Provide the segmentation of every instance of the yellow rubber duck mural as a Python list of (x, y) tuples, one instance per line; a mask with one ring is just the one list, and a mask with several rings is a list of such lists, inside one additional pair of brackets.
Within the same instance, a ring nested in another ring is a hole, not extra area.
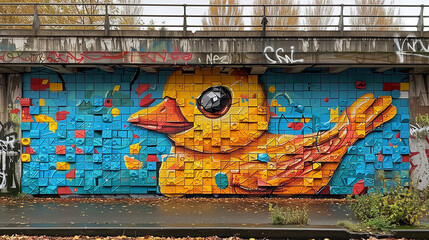
[[(131, 115), (128, 121), (135, 125), (154, 131), (167, 134), (173, 143), (170, 155), (162, 163), (159, 174), (159, 184), (161, 193), (170, 196), (178, 196), (186, 194), (274, 194), (282, 195), (301, 194), (315, 194), (328, 183), (348, 148), (361, 138), (396, 115), (396, 107), (392, 105), (392, 98), (388, 96), (381, 96), (375, 99), (372, 93), (364, 94), (341, 113), (335, 121), (336, 125), (328, 131), (303, 135), (275, 134), (268, 132), (268, 126), (270, 119), (270, 109), (267, 101), (266, 92), (256, 75), (250, 75), (244, 70), (234, 70), (227, 74), (219, 73), (219, 69), (211, 68), (196, 69), (195, 74), (184, 74), (179, 70), (172, 73), (164, 86), (163, 101), (156, 106), (143, 109)], [(244, 97), (247, 101), (241, 101)]]

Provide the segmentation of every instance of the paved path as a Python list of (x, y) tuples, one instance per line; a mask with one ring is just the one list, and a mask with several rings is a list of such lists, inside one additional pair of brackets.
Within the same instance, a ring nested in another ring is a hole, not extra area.
[[(14, 224), (27, 226), (49, 224), (70, 224), (120, 225), (124, 226), (143, 225), (171, 226), (184, 225), (196, 225), (238, 224), (244, 226), (248, 224), (270, 224), (268, 207), (267, 203), (256, 204), (248, 203), (215, 203), (205, 202), (177, 203), (169, 202), (163, 203), (161, 198), (158, 203), (153, 203), (146, 205), (141, 204), (115, 203), (68, 203), (64, 204), (52, 203), (37, 203), (13, 205), (4, 205), (0, 206), (1, 217), (0, 220), (0, 225)], [(325, 203), (310, 203), (305, 206), (309, 209), (309, 225), (336, 225), (337, 221), (342, 220), (351, 220), (352, 214), (346, 205)], [(297, 204), (287, 205), (290, 206), (296, 206)]]
[[(237, 235), (241, 237), (296, 238), (304, 239), (311, 238), (317, 238), (344, 239), (351, 235), (345, 230), (336, 226), (337, 222), (343, 220), (354, 221), (351, 212), (345, 204), (318, 201), (305, 203), (301, 202), (284, 204), (284, 206), (295, 207), (305, 205), (309, 210), (309, 226), (279, 226), (271, 225), (269, 219), (268, 202), (243, 202), (177, 201), (168, 201), (162, 198), (150, 203), (130, 204), (126, 202), (102, 203), (69, 202), (63, 203), (32, 203), (0, 204), (0, 234), (10, 234), (14, 233), (33, 234), (68, 235), (80, 234), (91, 235), (120, 235), (124, 234), (132, 236), (138, 235), (191, 236), (208, 236), (212, 235), (227, 236)], [(428, 216), (422, 221), (423, 225), (429, 222)], [(424, 233), (429, 237), (429, 230)]]

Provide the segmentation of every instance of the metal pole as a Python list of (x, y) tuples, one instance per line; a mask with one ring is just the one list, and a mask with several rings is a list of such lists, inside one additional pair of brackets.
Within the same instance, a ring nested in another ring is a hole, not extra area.
[(34, 3), (34, 11), (33, 24), (32, 26), (35, 33), (36, 35), (37, 33), (40, 28), (40, 22), (38, 14), (37, 6), (37, 2), (35, 5)]
[(341, 36), (343, 35), (344, 27), (344, 16), (343, 12), (344, 10), (344, 6), (345, 5), (341, 4), (340, 17), (338, 26), (340, 33), (341, 31)]
[(421, 7), (421, 9), (418, 22), (417, 25), (417, 31), (419, 31), (421, 36), (423, 36), (424, 26), (424, 4), (422, 4)]
[(187, 34), (187, 17), (186, 8), (186, 4), (183, 4), (184, 10), (184, 12), (183, 19), (184, 17), (183, 22), (183, 33), (185, 37)]
[(268, 22), (267, 18), (266, 17), (266, 7), (264, 4), (263, 9), (263, 17), (261, 22), (262, 26), (262, 29), (263, 37), (267, 36), (266, 35), (266, 26)]
[(110, 27), (110, 23), (108, 10), (108, 6), (109, 5), (105, 4), (105, 23), (104, 25), (105, 35), (109, 35)]

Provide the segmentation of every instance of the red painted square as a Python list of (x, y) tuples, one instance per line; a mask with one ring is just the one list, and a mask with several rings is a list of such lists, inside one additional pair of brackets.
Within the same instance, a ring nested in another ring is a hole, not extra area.
[(21, 120), (23, 122), (34, 122), (29, 112), (29, 107), (22, 107), (22, 111)]
[(85, 135), (85, 130), (75, 130), (75, 138), (85, 138), (86, 134)]
[(61, 155), (67, 154), (66, 153), (66, 146), (61, 145), (57, 145), (56, 148), (56, 154)]
[(407, 156), (403, 155), (402, 158), (402, 162), (409, 162), (409, 156)]
[(330, 194), (330, 186), (325, 186), (320, 192), (319, 194), (323, 195), (327, 195)]
[(69, 188), (71, 187), (58, 187), (57, 190), (57, 194), (60, 195), (68, 195), (73, 194), (73, 191)]
[(383, 91), (387, 91), (400, 90), (400, 83), (383, 83)]
[(357, 195), (365, 193), (366, 188), (365, 187), (364, 180), (359, 180), (353, 187), (353, 194)]
[(75, 154), (84, 154), (84, 152), (81, 148), (77, 147), (75, 149)]
[(29, 98), (21, 98), (20, 101), (21, 106), (31, 106), (31, 99)]
[(50, 87), (49, 79), (33, 78), (31, 78), (30, 87), (31, 90), (36, 91), (41, 91), (45, 90)]
[(149, 162), (159, 162), (159, 160), (157, 156), (152, 154), (150, 154), (149, 156), (148, 154), (146, 161)]

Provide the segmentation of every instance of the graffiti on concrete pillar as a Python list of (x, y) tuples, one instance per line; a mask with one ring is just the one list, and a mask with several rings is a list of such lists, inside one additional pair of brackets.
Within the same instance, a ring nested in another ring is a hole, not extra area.
[(417, 74), (410, 77), (410, 89), (409, 93), (410, 119), (410, 178), (412, 181), (414, 186), (419, 189), (426, 189), (429, 185), (429, 97), (428, 93), (429, 81), (429, 77), (422, 74)]
[(16, 130), (16, 124), (12, 122), (7, 122), (3, 125), (0, 121), (0, 190), (4, 190), (9, 191), (14, 188), (18, 188), (19, 181), (16, 175), (15, 168), (20, 156), (20, 145), (18, 137)]

